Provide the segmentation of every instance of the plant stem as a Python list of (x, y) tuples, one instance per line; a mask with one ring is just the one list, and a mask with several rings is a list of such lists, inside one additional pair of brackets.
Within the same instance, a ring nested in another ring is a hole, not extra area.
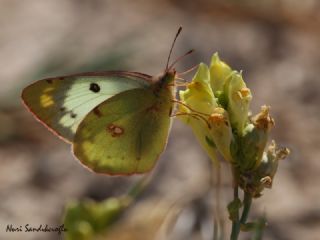
[[(239, 221), (239, 210), (238, 213), (236, 214), (236, 218), (232, 223), (232, 230), (230, 238), (230, 240), (237, 240), (240, 232), (241, 225), (246, 223), (250, 210), (252, 201), (252, 197), (250, 193), (245, 192), (244, 194), (243, 205), (243, 210)], [(238, 189), (238, 185), (236, 175), (237, 177), (235, 170), (233, 170), (234, 192), (234, 200), (238, 199), (239, 198)]]
[(252, 198), (250, 194), (246, 192), (245, 192), (244, 196), (243, 205), (243, 210), (242, 215), (240, 219), (240, 224), (245, 224), (247, 220), (249, 214), (252, 201)]

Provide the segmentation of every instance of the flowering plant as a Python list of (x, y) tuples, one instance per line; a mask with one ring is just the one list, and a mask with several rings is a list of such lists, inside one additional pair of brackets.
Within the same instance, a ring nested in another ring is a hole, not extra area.
[[(242, 77), (242, 73), (231, 69), (225, 62), (221, 61), (217, 53), (212, 56), (210, 67), (203, 63), (200, 64), (192, 82), (188, 84), (185, 90), (179, 92), (181, 102), (183, 103), (179, 105), (180, 119), (192, 128), (195, 135), (212, 160), (214, 164), (219, 164), (217, 157), (217, 153), (221, 154), (225, 160), (229, 163), (233, 173), (234, 191), (234, 199), (228, 206), (230, 219), (233, 221), (233, 225), (231, 239), (237, 239), (241, 228), (246, 229), (253, 224), (246, 223), (252, 199), (260, 197), (263, 190), (272, 186), (273, 180), (277, 170), (279, 160), (284, 159), (289, 153), (288, 148), (278, 148), (274, 140), (267, 146), (270, 131), (274, 125), (274, 121), (269, 113), (270, 107), (266, 106), (261, 106), (261, 112), (252, 117), (249, 108), (252, 99), (252, 95), (250, 89), (246, 85)], [(242, 202), (238, 196), (238, 186), (244, 191), (244, 198)], [(239, 220), (239, 211), (243, 207), (242, 217)]]

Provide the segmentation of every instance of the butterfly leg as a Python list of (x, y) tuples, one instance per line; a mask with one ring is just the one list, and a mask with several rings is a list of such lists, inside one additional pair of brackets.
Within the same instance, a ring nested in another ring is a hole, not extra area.
[(210, 114), (208, 114), (194, 110), (193, 108), (179, 100), (175, 99), (170, 100), (173, 101), (173, 102), (181, 105), (185, 107), (191, 111), (191, 112), (196, 113), (203, 116), (210, 117)]
[(209, 119), (207, 119), (203, 116), (200, 115), (196, 113), (187, 113), (177, 112), (179, 113), (171, 114), (170, 117), (185, 116), (189, 116), (194, 118), (198, 120), (203, 120), (207, 125), (210, 130), (211, 128), (211, 126), (208, 120)]
[(166, 86), (171, 87), (180, 87), (181, 86), (185, 87), (190, 83), (186, 82), (180, 82), (182, 83), (178, 82), (180, 83), (177, 82), (173, 84), (169, 84)]
[(192, 67), (182, 72), (178, 73), (177, 74), (178, 78), (179, 77), (182, 75), (188, 74), (189, 73), (196, 69), (199, 65), (200, 64), (197, 64)]

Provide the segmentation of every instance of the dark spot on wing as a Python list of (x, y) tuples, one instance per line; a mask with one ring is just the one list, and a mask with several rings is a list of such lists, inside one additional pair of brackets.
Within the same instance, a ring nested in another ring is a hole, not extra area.
[(47, 79), (46, 82), (50, 84), (54, 83), (53, 82), (53, 80), (51, 79)]
[(96, 116), (101, 117), (102, 115), (102, 114), (98, 107), (95, 107), (93, 110), (93, 112)]
[(63, 112), (67, 109), (65, 107), (61, 107), (59, 110), (62, 112)]
[(77, 114), (71, 112), (70, 114), (71, 118), (76, 118), (77, 116)]
[(100, 86), (99, 85), (95, 83), (91, 83), (90, 86), (90, 88), (89, 88), (92, 92), (96, 93), (100, 91)]

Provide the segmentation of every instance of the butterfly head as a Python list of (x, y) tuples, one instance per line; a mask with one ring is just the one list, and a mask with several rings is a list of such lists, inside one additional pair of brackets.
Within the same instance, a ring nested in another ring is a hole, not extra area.
[(162, 85), (166, 85), (173, 84), (176, 76), (176, 70), (173, 68), (171, 68), (164, 72), (164, 73), (160, 79), (160, 80), (162, 83)]
[(180, 33), (182, 29), (180, 26), (176, 34), (170, 49), (164, 72), (164, 73), (154, 79), (156, 83), (157, 86), (156, 89), (160, 89), (166, 86), (170, 86), (174, 85), (174, 82), (176, 78), (177, 74), (177, 73), (174, 67), (177, 62), (178, 62), (186, 56), (192, 53), (195, 50), (191, 50), (179, 57), (169, 65), (170, 59), (174, 45), (175, 45), (176, 40)]
[(161, 88), (167, 86), (173, 85), (176, 77), (176, 70), (173, 68), (166, 70), (165, 72), (159, 75), (153, 79), (155, 84), (156, 86), (157, 84), (157, 88)]
[(175, 45), (176, 40), (180, 33), (182, 29), (182, 27), (179, 27), (179, 28), (172, 43), (169, 53), (165, 69), (164, 73), (159, 77), (155, 80), (160, 83), (160, 86), (167, 86), (174, 83), (174, 81), (176, 77), (176, 71), (174, 67), (177, 62), (178, 62), (186, 56), (192, 53), (195, 50), (191, 50), (179, 57), (169, 65), (170, 59), (174, 45)]

